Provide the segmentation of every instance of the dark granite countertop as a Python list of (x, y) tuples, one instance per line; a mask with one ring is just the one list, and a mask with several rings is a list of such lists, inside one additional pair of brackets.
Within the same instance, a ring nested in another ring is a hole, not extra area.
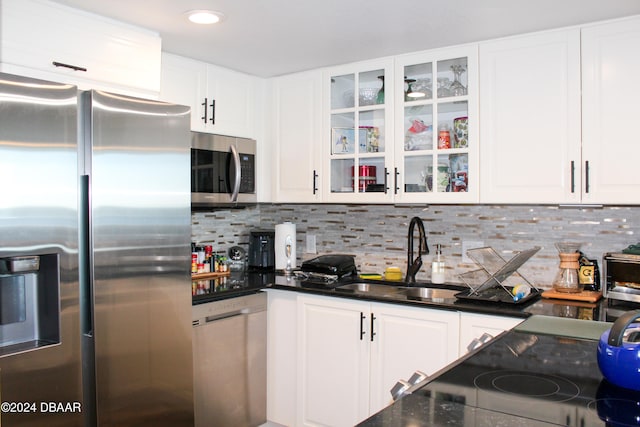
[[(513, 304), (463, 300), (454, 297), (448, 298), (421, 298), (378, 296), (374, 294), (351, 292), (344, 292), (328, 287), (307, 284), (291, 276), (276, 275), (270, 288), (347, 298), (425, 307), (483, 314), (526, 318), (533, 315), (540, 315), (578, 319), (607, 321), (611, 317), (608, 313), (608, 305), (606, 300), (601, 300), (597, 303), (585, 303), (573, 301), (546, 299), (540, 297), (523, 304)], [(448, 287), (462, 291), (467, 289), (464, 285), (455, 284)]]
[[(193, 286), (193, 305), (254, 293), (264, 289), (276, 289), (344, 298), (373, 301), (475, 313), (525, 318), (534, 315), (601, 321), (613, 321), (625, 310), (638, 307), (627, 307), (622, 303), (611, 304), (604, 299), (596, 303), (588, 303), (539, 297), (523, 304), (513, 304), (463, 300), (454, 297), (440, 298), (421, 298), (401, 296), (386, 296), (369, 293), (335, 290), (336, 284), (326, 285), (304, 281), (292, 275), (288, 276), (271, 272), (250, 272), (246, 273), (233, 273), (228, 278), (194, 281)], [(455, 290), (467, 289), (460, 284), (447, 286)], [(354, 281), (349, 279), (338, 284), (344, 284)]]
[(596, 362), (597, 341), (602, 333), (610, 328), (610, 323), (543, 316), (532, 316), (519, 325), (426, 379), (410, 394), (403, 396), (392, 404), (358, 424), (362, 427), (422, 427), (452, 425), (521, 426), (526, 427), (560, 425), (604, 427), (628, 425), (638, 425), (640, 392), (618, 388), (603, 379)]

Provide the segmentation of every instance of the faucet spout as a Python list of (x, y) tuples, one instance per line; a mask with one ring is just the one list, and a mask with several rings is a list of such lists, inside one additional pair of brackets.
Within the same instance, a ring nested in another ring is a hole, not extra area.
[[(407, 262), (407, 270), (405, 280), (408, 283), (415, 283), (415, 277), (422, 265), (422, 261), (421, 256), (424, 254), (429, 254), (429, 250), (427, 242), (427, 237), (422, 220), (418, 217), (413, 217), (410, 222), (409, 226), (408, 235)], [(419, 236), (418, 255), (414, 260), (414, 233), (416, 226), (418, 229)]]

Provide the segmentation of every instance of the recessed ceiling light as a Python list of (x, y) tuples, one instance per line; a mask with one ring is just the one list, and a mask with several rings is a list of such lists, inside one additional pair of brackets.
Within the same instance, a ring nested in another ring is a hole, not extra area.
[(216, 11), (206, 10), (193, 10), (186, 13), (190, 21), (197, 24), (212, 24), (220, 22), (224, 19), (224, 14)]

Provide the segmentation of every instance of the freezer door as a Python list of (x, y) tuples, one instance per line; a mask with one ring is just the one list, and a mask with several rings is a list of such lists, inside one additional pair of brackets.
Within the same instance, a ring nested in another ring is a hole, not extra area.
[(95, 354), (96, 415), (99, 426), (193, 426), (193, 393), (190, 268), (190, 109), (186, 107), (116, 95), (98, 91), (82, 93), (82, 107), (87, 127), (82, 133), (87, 136), (85, 167), (89, 178), (90, 238), (93, 248), (91, 259), (93, 282), (92, 290), (94, 305), (92, 334)]
[[(0, 73), (0, 181), (2, 185), (0, 200), (0, 261), (3, 266), (0, 295), (0, 374), (2, 403), (23, 404), (21, 412), (2, 411), (0, 421), (2, 427), (21, 426), (79, 426), (83, 424), (81, 410), (49, 411), (48, 402), (82, 405), (78, 285), (78, 215), (77, 90), (75, 86), (36, 80)], [(24, 270), (16, 264), (26, 260), (38, 261), (38, 267), (28, 267), (29, 272), (6, 272), (13, 269)]]

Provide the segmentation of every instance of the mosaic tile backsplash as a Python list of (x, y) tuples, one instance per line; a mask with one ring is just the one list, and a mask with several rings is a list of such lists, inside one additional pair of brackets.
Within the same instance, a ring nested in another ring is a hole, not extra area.
[[(431, 255), (423, 256), (423, 266), (417, 277), (418, 281), (430, 280), (430, 260), (435, 252), (435, 244), (441, 244), (446, 263), (446, 280), (451, 283), (462, 283), (459, 274), (479, 268), (472, 262), (463, 262), (463, 244), (468, 247), (469, 242), (480, 242), (485, 246), (491, 246), (506, 260), (516, 252), (538, 246), (542, 248), (518, 271), (539, 288), (550, 288), (558, 267), (558, 255), (553, 243), (561, 241), (581, 242), (583, 252), (590, 258), (598, 260), (600, 267), (603, 253), (621, 250), (639, 241), (634, 228), (640, 224), (640, 207), (618, 207), (586, 208), (547, 206), (494, 205), (433, 205), (425, 206), (353, 205), (283, 205), (261, 204), (249, 208), (193, 212), (192, 217), (192, 242), (212, 243), (216, 251), (223, 253), (233, 246), (248, 248), (249, 232), (255, 229), (274, 229), (276, 224), (288, 221), (296, 224), (296, 248), (297, 264), (321, 254), (342, 253), (355, 255), (359, 271), (365, 273), (383, 273), (388, 266), (397, 266), (406, 272), (408, 228), (411, 217), (418, 216), (423, 220), (427, 233)], [(306, 253), (306, 235), (315, 235), (317, 254)]]

